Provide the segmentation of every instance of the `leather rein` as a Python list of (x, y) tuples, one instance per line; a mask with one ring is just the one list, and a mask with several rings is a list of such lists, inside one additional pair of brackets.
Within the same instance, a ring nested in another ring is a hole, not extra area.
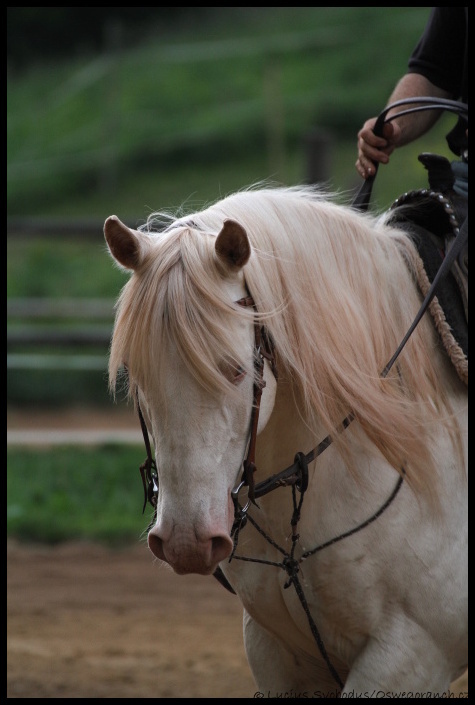
[[(461, 118), (466, 121), (468, 127), (468, 105), (459, 101), (435, 97), (426, 97), (420, 97), (403, 99), (388, 105), (379, 115), (373, 128), (374, 134), (379, 137), (383, 137), (383, 131), (384, 125), (401, 116), (413, 113), (431, 110), (443, 110), (457, 114)], [(374, 174), (365, 179), (353, 201), (352, 206), (357, 209), (365, 212), (369, 206), (373, 186), (378, 170), (378, 162), (373, 162), (374, 170)], [(400, 111), (388, 117), (388, 113), (395, 108), (403, 107), (409, 105), (413, 106)]]

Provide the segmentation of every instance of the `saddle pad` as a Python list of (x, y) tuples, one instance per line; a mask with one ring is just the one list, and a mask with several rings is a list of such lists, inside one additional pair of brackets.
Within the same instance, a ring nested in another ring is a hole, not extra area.
[[(444, 258), (447, 238), (450, 234), (455, 238), (459, 226), (457, 208), (449, 197), (453, 192), (442, 193), (432, 189), (410, 190), (395, 200), (390, 209), (390, 224), (408, 233), (418, 252), (418, 285), (425, 298)], [(442, 282), (429, 307), (435, 326), (443, 345), (461, 380), (468, 386), (468, 324), (462, 295), (457, 280), (451, 270)], [(432, 167), (428, 175), (434, 177), (434, 172)], [(420, 160), (428, 167), (427, 161), (420, 158)], [(429, 166), (434, 159), (432, 154)]]

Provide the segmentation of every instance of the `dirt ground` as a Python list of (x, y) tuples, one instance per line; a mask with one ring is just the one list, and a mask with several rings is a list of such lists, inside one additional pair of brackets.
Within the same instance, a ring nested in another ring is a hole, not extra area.
[[(229, 593), (212, 577), (178, 576), (154, 562), (145, 544), (117, 552), (89, 544), (65, 544), (55, 548), (24, 546), (10, 542), (8, 549), (8, 576), (7, 698), (251, 698), (256, 690), (245, 656), (242, 637), (241, 612), (238, 599)], [(464, 676), (453, 688), (454, 692), (467, 692), (469, 676)]]
[[(238, 598), (229, 593), (212, 577), (178, 576), (156, 562), (144, 543), (119, 551), (84, 543), (65, 544), (55, 547), (29, 546), (9, 541), (7, 556), (7, 698), (228, 698), (253, 697), (255, 688), (243, 647), (241, 609)], [(30, 427), (67, 427), (67, 417), (63, 414), (53, 420), (36, 415), (30, 422)], [(83, 422), (96, 428), (118, 422), (110, 417), (91, 423), (91, 414), (85, 414)], [(467, 673), (451, 688), (455, 694), (468, 692), (468, 677)], [(7, 426), (18, 429), (23, 425), (19, 416), (8, 415)], [(81, 425), (81, 414), (75, 414), (74, 423)], [(122, 422), (127, 426), (127, 413)]]
[(178, 576), (158, 565), (145, 545), (113, 552), (97, 545), (65, 544), (54, 548), (8, 545), (8, 579), (7, 698), (215, 698), (252, 697), (255, 689), (243, 648), (241, 609), (237, 598), (229, 593), (212, 577)]

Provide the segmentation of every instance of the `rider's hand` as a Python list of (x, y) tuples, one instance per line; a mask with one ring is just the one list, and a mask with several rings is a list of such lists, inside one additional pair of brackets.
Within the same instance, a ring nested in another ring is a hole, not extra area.
[(377, 137), (373, 131), (377, 118), (371, 118), (365, 122), (358, 134), (358, 158), (355, 165), (358, 173), (365, 179), (376, 174), (375, 163), (388, 163), (389, 157), (397, 146), (397, 142), (401, 133), (399, 126), (393, 122), (386, 122), (383, 127), (383, 137)]

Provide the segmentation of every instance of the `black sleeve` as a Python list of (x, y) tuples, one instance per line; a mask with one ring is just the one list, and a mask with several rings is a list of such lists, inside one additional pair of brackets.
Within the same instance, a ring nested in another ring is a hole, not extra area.
[(430, 16), (423, 34), (411, 56), (408, 65), (408, 72), (421, 74), (438, 87), (449, 92), (452, 99), (468, 102), (466, 61), (468, 24), (468, 7), (436, 7), (431, 10)]

